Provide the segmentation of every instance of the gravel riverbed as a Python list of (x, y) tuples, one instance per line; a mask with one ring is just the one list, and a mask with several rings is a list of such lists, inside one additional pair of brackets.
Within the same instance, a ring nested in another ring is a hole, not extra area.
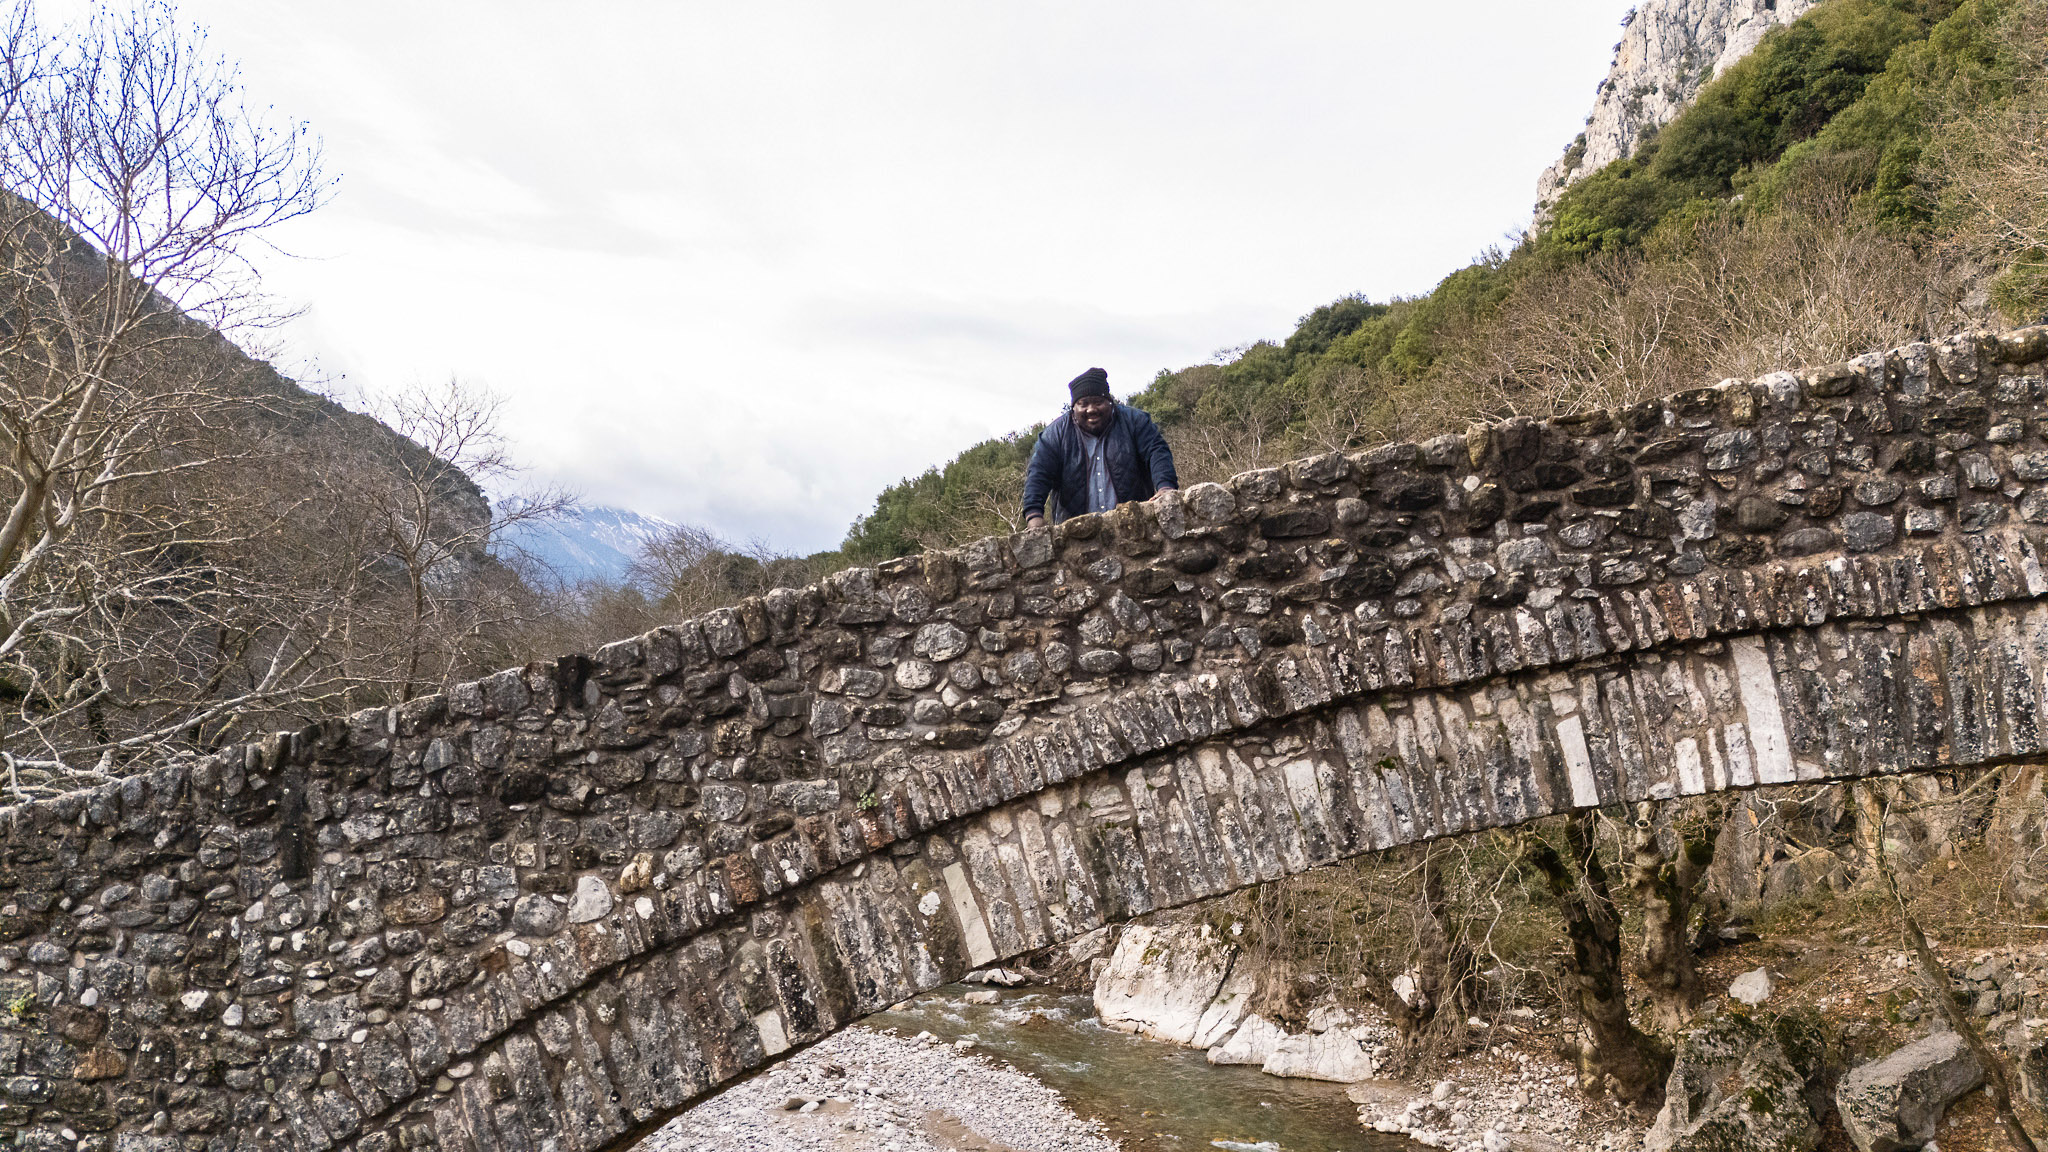
[(1444, 1080), (1421, 1084), (1372, 1080), (1352, 1086), (1351, 1096), (1360, 1106), (1360, 1125), (1375, 1131), (1406, 1136), (1422, 1146), (1462, 1152), (1634, 1152), (1641, 1148), (1642, 1125), (1609, 1106), (1588, 1101), (1576, 1090), (1570, 1070), (1554, 1061), (1501, 1046), (1482, 1049), (1452, 1062)]
[(1040, 1152), (1114, 1152), (1116, 1145), (1101, 1134), (1098, 1123), (1077, 1117), (1054, 1091), (1032, 1078), (963, 1048), (857, 1025), (832, 1036), (773, 1069), (691, 1109), (640, 1145), (644, 1152)]

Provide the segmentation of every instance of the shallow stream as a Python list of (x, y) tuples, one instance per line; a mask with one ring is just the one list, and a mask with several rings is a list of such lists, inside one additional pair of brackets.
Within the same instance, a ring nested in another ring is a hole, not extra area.
[(1415, 1149), (1409, 1141), (1361, 1129), (1342, 1085), (1269, 1076), (1251, 1067), (1209, 1065), (1203, 1052), (1107, 1029), (1096, 1020), (1089, 996), (1034, 989), (1004, 990), (997, 1005), (966, 1004), (963, 987), (951, 986), (914, 999), (907, 1006), (871, 1017), (863, 1023), (912, 1035), (925, 1030), (947, 1042), (971, 1037), (979, 1049), (1033, 1076), (1063, 1095), (1079, 1114), (1100, 1119), (1129, 1152), (1385, 1152)]

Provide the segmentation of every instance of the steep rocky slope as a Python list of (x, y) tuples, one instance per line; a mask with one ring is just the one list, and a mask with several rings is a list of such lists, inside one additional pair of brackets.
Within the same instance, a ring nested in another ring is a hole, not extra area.
[(1542, 216), (1563, 190), (1578, 179), (1632, 153), (1646, 131), (1672, 120), (1715, 75), (1753, 50), (1770, 28), (1795, 20), (1813, 7), (1817, 0), (1647, 0), (1625, 18), (1625, 29), (1606, 79), (1602, 81), (1584, 133), (1538, 180), (1537, 214)]

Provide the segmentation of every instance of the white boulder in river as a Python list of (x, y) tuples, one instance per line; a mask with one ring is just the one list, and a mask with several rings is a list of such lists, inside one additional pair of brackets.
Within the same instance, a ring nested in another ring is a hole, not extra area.
[(1282, 1042), (1289, 1038), (1287, 1032), (1258, 1014), (1250, 1014), (1227, 1040), (1208, 1049), (1207, 1058), (1211, 1064), (1246, 1064), (1263, 1066)]
[(1227, 1040), (1209, 1049), (1207, 1056), (1210, 1063), (1256, 1065), (1268, 1074), (1349, 1083), (1371, 1078), (1377, 1074), (1377, 1063), (1350, 1028), (1332, 1027), (1318, 1033), (1292, 1035), (1257, 1014), (1250, 1014)]
[(1332, 1029), (1323, 1033), (1288, 1036), (1275, 1046), (1262, 1065), (1262, 1070), (1273, 1075), (1349, 1083), (1373, 1077), (1377, 1072), (1376, 1061), (1363, 1048), (1356, 1037), (1345, 1029)]
[(1179, 1044), (1206, 1048), (1221, 1042), (1235, 1031), (1247, 1012), (1254, 987), (1250, 974), (1235, 972), (1238, 949), (1216, 936), (1207, 924), (1133, 925), (1125, 926), (1114, 953), (1095, 983), (1093, 1000), (1097, 1014), (1104, 1025)]
[(1295, 1036), (1248, 1010), (1257, 985), (1251, 973), (1238, 967), (1238, 949), (1204, 923), (1170, 923), (1126, 926), (1093, 991), (1097, 1015), (1105, 1025), (1162, 1040), (1206, 1049), (1211, 1063), (1256, 1065), (1272, 1075), (1350, 1082), (1375, 1076), (1377, 1064), (1352, 1028), (1337, 1026), (1348, 1017), (1331, 1009), (1317, 1013), (1318, 1031)]

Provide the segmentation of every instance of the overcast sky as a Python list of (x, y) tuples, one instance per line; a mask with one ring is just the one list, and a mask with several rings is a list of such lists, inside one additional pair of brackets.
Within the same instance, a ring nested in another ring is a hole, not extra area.
[(945, 460), (976, 441), (1055, 416), (1069, 377), (1102, 366), (1119, 396), (1226, 347), (1285, 335), (1306, 311), (1348, 293), (1417, 294), (1527, 222), (1537, 176), (1579, 131), (1629, 0), (1472, 0), (1466, 3), (1038, 3), (518, 2), (182, 0), (180, 12), (212, 28), (212, 46), (240, 60), (251, 98), (314, 125), (340, 182), (332, 203), (277, 237), (298, 259), (264, 261), (270, 287), (306, 311), (282, 336), (280, 368), (363, 393), (459, 375), (506, 398), (505, 427), (532, 480), (566, 484), (592, 503), (617, 505), (799, 552), (832, 547), (883, 486)]

